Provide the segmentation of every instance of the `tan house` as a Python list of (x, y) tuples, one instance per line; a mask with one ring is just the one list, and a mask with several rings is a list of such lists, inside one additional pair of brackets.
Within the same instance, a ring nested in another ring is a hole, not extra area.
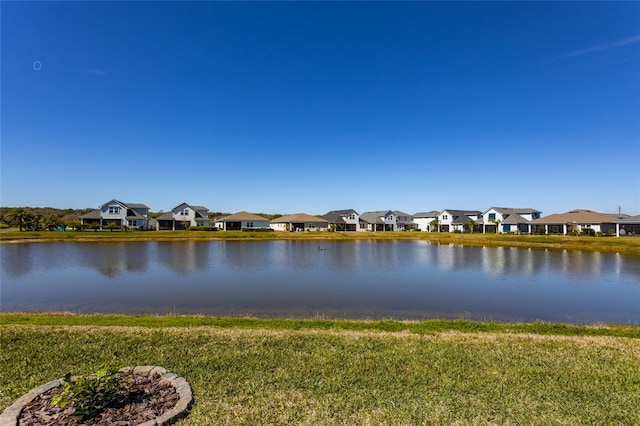
[(255, 214), (242, 211), (234, 214), (216, 219), (214, 226), (226, 231), (234, 231), (260, 229), (269, 229), (269, 219)]
[(616, 233), (616, 222), (621, 218), (614, 215), (596, 212), (589, 210), (578, 209), (564, 213), (551, 215), (534, 220), (530, 223), (537, 233), (540, 231), (540, 227), (543, 227), (546, 234), (560, 234), (565, 235), (572, 231), (581, 232), (590, 232), (586, 230), (592, 230), (592, 232), (612, 233)]
[(319, 217), (310, 215), (303, 213), (297, 213), (299, 214), (294, 214), (282, 216), (271, 221), (270, 224), (271, 229), (278, 231), (328, 231), (329, 221)]

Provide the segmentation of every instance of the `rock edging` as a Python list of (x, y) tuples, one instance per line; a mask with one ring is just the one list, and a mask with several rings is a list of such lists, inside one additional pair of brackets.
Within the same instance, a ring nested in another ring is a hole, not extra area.
[[(159, 376), (161, 381), (165, 381), (171, 384), (179, 395), (179, 399), (175, 406), (163, 413), (155, 419), (147, 421), (137, 426), (166, 426), (186, 417), (193, 403), (193, 396), (191, 388), (187, 381), (183, 378), (176, 375), (159, 366), (137, 366), (135, 367), (126, 367), (119, 370), (125, 373), (131, 372), (136, 375), (147, 377)], [(17, 426), (20, 415), (25, 406), (41, 394), (55, 388), (63, 385), (64, 379), (60, 378), (37, 387), (31, 390), (17, 400), (0, 414), (0, 425), (5, 426)]]

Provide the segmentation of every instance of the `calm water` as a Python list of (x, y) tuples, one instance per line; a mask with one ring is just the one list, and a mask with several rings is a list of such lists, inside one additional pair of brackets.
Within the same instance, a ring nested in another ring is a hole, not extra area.
[(191, 242), (174, 242), (0, 244), (1, 267), (0, 310), (5, 311), (60, 311), (118, 313), (159, 313), (301, 317), (379, 318), (418, 319), (437, 317), (529, 321), (640, 323), (640, 259), (623, 255), (505, 248), (478, 248), (431, 244), (423, 241), (383, 242), (321, 242), (323, 250), (318, 250), (318, 242)]

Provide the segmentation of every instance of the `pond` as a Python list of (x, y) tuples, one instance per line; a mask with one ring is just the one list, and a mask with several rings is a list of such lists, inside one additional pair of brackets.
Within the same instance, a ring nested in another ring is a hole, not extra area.
[(180, 242), (42, 243), (0, 245), (1, 270), (0, 308), (3, 312), (22, 311), (69, 311), (81, 313), (112, 313), (191, 314), (300, 318), (407, 319), (449, 318), (507, 321), (539, 321), (577, 323), (640, 324), (640, 258), (616, 254), (488, 247), (468, 247), (432, 244), (426, 241), (360, 241), (338, 242), (284, 241), (187, 241)]

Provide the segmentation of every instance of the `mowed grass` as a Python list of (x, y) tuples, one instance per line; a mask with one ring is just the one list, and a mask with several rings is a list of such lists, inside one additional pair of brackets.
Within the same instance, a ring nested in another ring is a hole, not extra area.
[(68, 232), (30, 231), (20, 232), (13, 230), (0, 231), (0, 243), (14, 243), (63, 241), (88, 242), (113, 241), (202, 241), (225, 240), (233, 241), (244, 240), (252, 241), (273, 240), (345, 241), (365, 240), (380, 241), (405, 240), (423, 240), (438, 244), (449, 244), (470, 246), (507, 247), (608, 252), (640, 256), (640, 237), (606, 237), (534, 235), (484, 234), (430, 233), (426, 232), (257, 232), (223, 231), (218, 232), (204, 231), (143, 231), (121, 232)]
[[(228, 319), (226, 324), (171, 326), (171, 318), (154, 326), (107, 325), (99, 315), (96, 326), (90, 317), (80, 317), (81, 325), (46, 325), (42, 314), (37, 325), (26, 325), (24, 313), (21, 321), (2, 315), (0, 342), (0, 410), (33, 387), (70, 373), (88, 374), (115, 352), (122, 365), (160, 365), (189, 380), (197, 403), (183, 425), (300, 424), (386, 424), (390, 425), (421, 424), (640, 424), (640, 339), (634, 326), (575, 327), (572, 332), (538, 334), (533, 326), (529, 332), (518, 331), (513, 325), (488, 324), (473, 331), (472, 322), (424, 325), (421, 332), (407, 323), (405, 327), (388, 325), (396, 322), (338, 322), (288, 322), (253, 320)], [(625, 330), (627, 337), (593, 336), (581, 329)]]

